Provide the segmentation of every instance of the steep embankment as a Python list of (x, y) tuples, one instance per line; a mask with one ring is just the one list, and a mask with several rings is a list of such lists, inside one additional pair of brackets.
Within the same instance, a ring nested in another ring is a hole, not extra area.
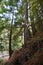
[(12, 57), (8, 60), (9, 61), (4, 64), (7, 65), (43, 65), (43, 32), (38, 33), (40, 32), (36, 33), (36, 35), (31, 39), (32, 40), (27, 42), (27, 47), (26, 48), (24, 47), (19, 50), (16, 50), (12, 55)]

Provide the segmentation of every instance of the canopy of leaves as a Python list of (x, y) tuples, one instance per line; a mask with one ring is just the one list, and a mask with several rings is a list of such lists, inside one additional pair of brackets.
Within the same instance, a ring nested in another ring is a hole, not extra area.
[[(20, 41), (23, 40), (23, 38), (22, 39), (20, 37), (23, 37), (23, 27), (22, 26), (23, 26), (24, 23), (24, 20), (25, 20), (25, 9), (27, 8), (25, 6), (26, 5), (26, 0), (0, 0), (0, 37), (1, 35), (3, 36), (2, 34), (4, 34), (3, 32), (6, 29), (6, 30), (9, 30), (5, 34), (7, 34), (7, 37), (8, 39), (7, 39), (7, 43), (9, 41), (9, 31), (10, 31), (10, 25), (11, 25), (12, 17), (13, 16), (13, 23), (12, 23), (12, 46), (14, 46), (14, 49), (16, 46), (17, 45), (17, 47), (20, 47), (21, 45), (23, 43)], [(30, 0), (28, 1), (28, 22), (31, 23), (31, 19), (34, 19), (34, 22), (35, 22), (35, 27), (36, 27), (37, 31), (39, 30), (37, 22), (38, 22), (38, 14), (40, 18), (43, 19), (43, 0)], [(22, 30), (21, 27), (22, 27)], [(4, 39), (6, 41), (5, 39)], [(43, 20), (42, 21), (43, 21)], [(8, 33), (8, 34), (7, 33)], [(1, 40), (1, 39), (0, 39)], [(6, 42), (5, 42), (6, 43)], [(24, 43), (24, 42), (23, 42)], [(21, 43), (21, 44), (20, 44)], [(20, 45), (20, 46), (19, 45)]]

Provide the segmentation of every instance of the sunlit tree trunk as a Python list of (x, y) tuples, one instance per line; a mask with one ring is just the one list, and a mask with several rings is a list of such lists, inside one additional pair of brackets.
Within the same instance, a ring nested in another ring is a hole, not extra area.
[(36, 31), (37, 33), (35, 26), (34, 20), (35, 19), (31, 18), (31, 24), (33, 35), (35, 35)]
[(31, 36), (30, 31), (27, 26), (28, 24), (28, 1), (27, 0), (25, 1), (26, 5), (25, 4), (26, 8), (26, 10), (25, 14), (26, 12), (25, 17), (25, 21), (24, 24), (25, 22), (24, 27), (24, 44), (26, 48), (26, 43), (29, 41)]

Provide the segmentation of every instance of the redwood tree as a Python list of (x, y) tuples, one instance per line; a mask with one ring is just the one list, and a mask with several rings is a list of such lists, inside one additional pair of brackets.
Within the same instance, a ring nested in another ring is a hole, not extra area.
[(30, 40), (31, 36), (30, 29), (29, 31), (27, 24), (28, 26), (28, 0), (26, 0), (25, 3), (25, 17), (24, 28), (24, 44), (26, 48), (26, 43)]

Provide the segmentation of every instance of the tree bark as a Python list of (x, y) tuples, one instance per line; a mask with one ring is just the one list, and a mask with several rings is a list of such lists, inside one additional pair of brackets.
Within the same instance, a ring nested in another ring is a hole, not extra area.
[(25, 17), (25, 21), (24, 24), (25, 22), (24, 27), (24, 44), (26, 48), (26, 43), (29, 41), (31, 36), (30, 31), (27, 26), (28, 22), (28, 1), (27, 0), (25, 1), (26, 5), (25, 4), (26, 8), (26, 10), (25, 14), (26, 12)]
[(11, 42), (12, 38), (11, 40), (12, 36), (12, 28), (13, 18), (12, 16), (11, 26), (10, 24), (10, 29), (9, 40), (9, 56), (11, 57), (13, 51), (11, 47)]
[(31, 24), (33, 35), (34, 36), (37, 31), (36, 30), (34, 20), (35, 19), (31, 18), (31, 22), (32, 20)]
[(11, 41), (12, 31), (10, 27), (10, 31), (9, 40), (9, 55), (11, 58)]

